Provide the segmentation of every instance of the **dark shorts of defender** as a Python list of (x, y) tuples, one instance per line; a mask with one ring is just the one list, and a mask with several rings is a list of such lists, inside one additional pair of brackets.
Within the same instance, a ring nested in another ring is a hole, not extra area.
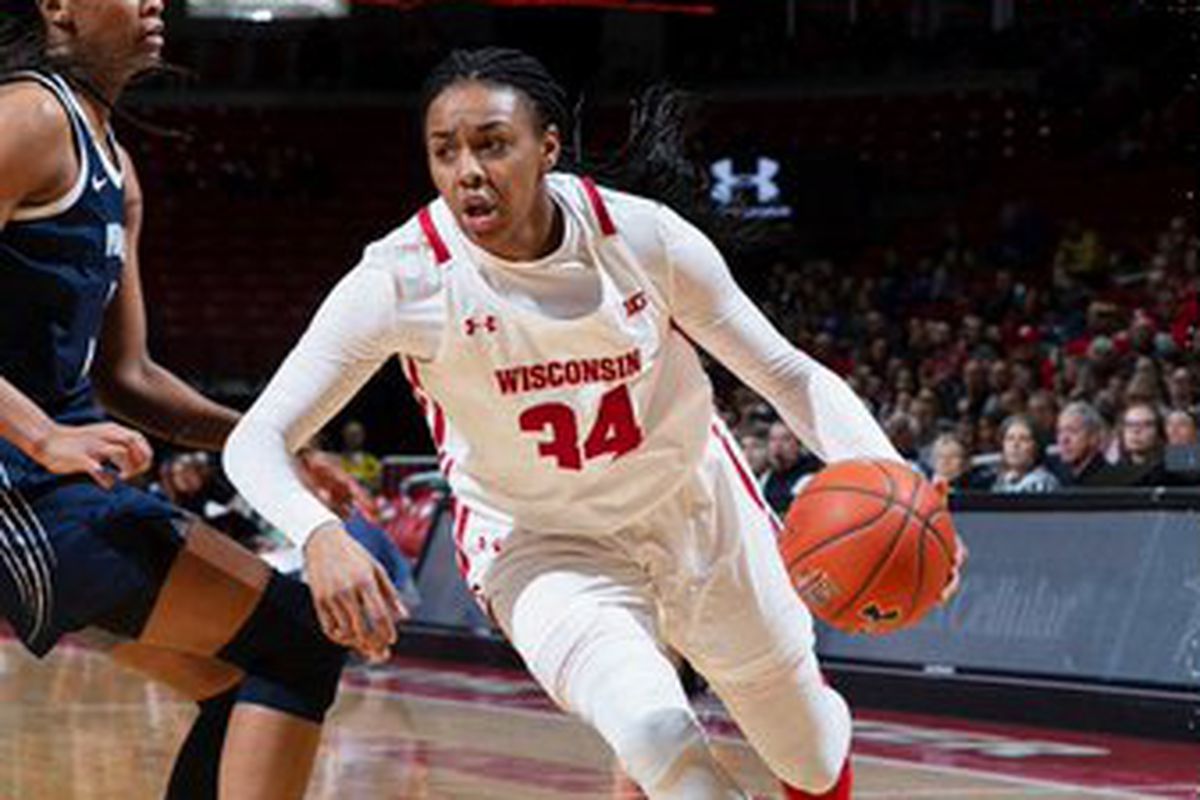
[[(160, 499), (122, 483), (107, 491), (85, 477), (53, 476), (31, 461), (0, 446), (0, 611), (32, 654), (44, 657), (64, 634), (86, 628), (107, 633), (115, 640), (138, 640), (148, 628), (164, 586), (177, 575), (172, 568), (185, 550), (195, 555), (198, 544), (209, 540), (227, 555), (201, 565), (206, 597), (214, 585), (246, 591), (236, 573), (252, 561), (254, 570), (267, 570), (257, 559), (211, 531), (198, 531), (192, 518)], [(346, 651), (330, 642), (321, 631), (308, 588), (299, 581), (269, 570), (249, 617), (203, 654), (241, 670), (246, 677), (236, 691), (238, 701), (249, 701), (320, 723), (333, 700)], [(194, 618), (177, 620), (183, 626), (197, 623)], [(220, 602), (220, 592), (211, 594), (211, 602)]]
[(84, 476), (59, 476), (47, 472), (32, 462), (4, 453), (0, 455), (0, 610), (29, 650), (39, 657), (48, 653), (63, 634), (94, 625), (121, 636), (135, 637), (152, 609), (157, 593), (184, 542), (185, 516), (181, 511), (145, 492), (123, 484), (106, 491)]

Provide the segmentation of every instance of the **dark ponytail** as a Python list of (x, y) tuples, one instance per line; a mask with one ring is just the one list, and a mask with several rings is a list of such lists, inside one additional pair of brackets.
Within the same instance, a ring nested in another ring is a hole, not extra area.
[(696, 110), (692, 97), (679, 90), (662, 84), (650, 87), (632, 104), (628, 137), (616, 154), (602, 159), (591, 159), (586, 152), (579, 115), (582, 103), (572, 106), (565, 91), (538, 59), (516, 49), (488, 47), (475, 50), (455, 50), (436, 67), (423, 85), (420, 108), (423, 119), (433, 101), (448, 87), (460, 81), (475, 81), (512, 88), (522, 93), (533, 107), (537, 124), (544, 130), (553, 125), (561, 132), (564, 150), (561, 166), (565, 170), (594, 176), (601, 184), (662, 202), (703, 228), (721, 247), (736, 250), (746, 239), (734, 236), (730, 220), (716, 213), (706, 197), (707, 183), (704, 171), (687, 155), (687, 136)]

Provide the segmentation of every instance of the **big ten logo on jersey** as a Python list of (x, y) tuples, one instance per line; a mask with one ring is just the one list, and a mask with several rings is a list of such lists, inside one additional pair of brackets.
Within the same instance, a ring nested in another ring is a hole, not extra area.
[(646, 309), (648, 305), (648, 300), (644, 291), (638, 291), (624, 300), (624, 308), (627, 317), (633, 317)]
[(126, 256), (126, 243), (125, 230), (124, 226), (118, 223), (109, 223), (106, 227), (106, 236), (105, 253), (106, 257), (119, 259), (123, 262)]

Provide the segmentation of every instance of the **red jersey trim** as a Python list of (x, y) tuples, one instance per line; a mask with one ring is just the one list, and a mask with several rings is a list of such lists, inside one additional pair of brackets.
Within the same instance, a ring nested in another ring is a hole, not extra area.
[(778, 536), (782, 529), (780, 521), (766, 502), (753, 478), (749, 475), (736, 455), (731, 444), (719, 426), (714, 423), (711, 427), (711, 431), (718, 439), (727, 458), (732, 464), (746, 492), (754, 503), (767, 518), (771, 527)]
[(603, 234), (609, 236), (616, 234), (617, 230), (602, 197), (593, 180), (586, 176), (581, 178), (581, 182), (590, 202)]
[(424, 234), (433, 250), (438, 266), (443, 265), (451, 259), (451, 253), (436, 227), (429, 206), (422, 208), (418, 214), (418, 219)]

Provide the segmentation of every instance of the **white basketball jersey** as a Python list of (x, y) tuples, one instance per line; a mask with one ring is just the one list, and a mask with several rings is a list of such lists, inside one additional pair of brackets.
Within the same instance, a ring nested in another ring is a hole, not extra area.
[(597, 188), (585, 179), (556, 174), (548, 177), (553, 196), (584, 237), (582, 250), (601, 279), (601, 301), (594, 311), (574, 319), (551, 318), (501, 295), (484, 277), (446, 204), (440, 199), (421, 211), (419, 222), (442, 272), (445, 323), (439, 351), (431, 360), (404, 358), (406, 372), (427, 417), (443, 468), (459, 501), (476, 512), (507, 517), (515, 528), (548, 533), (610, 532), (622, 527), (668, 497), (702, 459), (713, 416), (711, 386), (693, 346), (673, 325), (664, 297), (623, 240)]

